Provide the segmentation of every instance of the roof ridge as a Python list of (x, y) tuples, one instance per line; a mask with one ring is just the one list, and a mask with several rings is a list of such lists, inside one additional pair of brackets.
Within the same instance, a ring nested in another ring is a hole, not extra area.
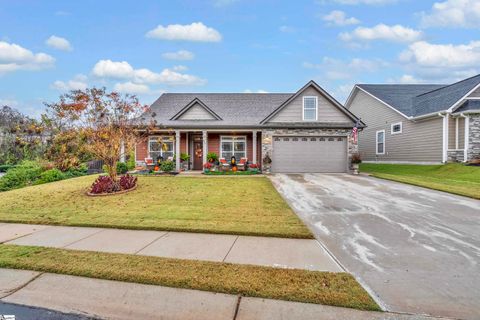
[(229, 94), (250, 95), (291, 95), (296, 93), (287, 92), (283, 93), (274, 92), (258, 93), (233, 92), (166, 92), (161, 95), (166, 94), (184, 95), (189, 94), (187, 95), (207, 94), (214, 95)]
[(448, 85), (442, 86), (444, 87), (438, 88), (433, 90), (416, 96), (416, 97), (420, 97), (427, 94), (437, 91), (442, 90), (444, 89), (458, 84), (472, 79), (476, 77), (480, 77), (480, 74), (477, 74), (477, 75), (461, 80)]

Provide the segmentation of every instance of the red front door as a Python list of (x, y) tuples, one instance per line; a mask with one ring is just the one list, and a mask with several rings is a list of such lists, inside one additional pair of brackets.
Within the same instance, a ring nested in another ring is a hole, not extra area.
[(203, 145), (202, 136), (194, 136), (193, 143), (193, 170), (202, 170), (203, 165), (202, 160), (203, 162)]

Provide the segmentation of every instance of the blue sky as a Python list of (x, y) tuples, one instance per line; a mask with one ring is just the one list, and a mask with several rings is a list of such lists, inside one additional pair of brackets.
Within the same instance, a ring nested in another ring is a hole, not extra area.
[(163, 92), (294, 92), (312, 78), (343, 102), (355, 83), (447, 83), (480, 73), (480, 0), (319, 0), (297, 1), (210, 0), (202, 1), (0, 1), (0, 104), (7, 104), (31, 115), (38, 116), (43, 110), (43, 101), (53, 101), (66, 90), (84, 88), (88, 86), (105, 86), (109, 89), (138, 94), (143, 103), (151, 103)]

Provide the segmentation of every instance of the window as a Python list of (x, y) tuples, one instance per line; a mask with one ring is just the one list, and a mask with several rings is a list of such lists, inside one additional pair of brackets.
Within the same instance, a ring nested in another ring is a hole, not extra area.
[(160, 137), (149, 137), (148, 152), (150, 157), (156, 162), (159, 158), (163, 158), (165, 161), (169, 157), (174, 157), (174, 145), (175, 145), (173, 136), (162, 136)]
[(306, 121), (316, 121), (317, 119), (317, 105), (318, 107), (317, 101), (317, 97), (313, 96), (306, 96), (304, 97), (303, 98), (303, 120)]
[(385, 130), (381, 130), (376, 132), (376, 154), (379, 155), (385, 154)]
[(246, 157), (246, 149), (247, 151), (246, 142), (246, 136), (222, 136), (221, 139), (220, 153), (220, 157), (229, 160), (233, 156), (239, 161), (242, 157)]
[(392, 136), (394, 134), (398, 134), (402, 133), (402, 122), (398, 122), (400, 123), (393, 123), (391, 126), (391, 132)]

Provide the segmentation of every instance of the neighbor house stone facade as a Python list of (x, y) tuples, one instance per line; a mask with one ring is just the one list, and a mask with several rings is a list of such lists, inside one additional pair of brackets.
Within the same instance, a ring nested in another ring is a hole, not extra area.
[(469, 159), (473, 159), (480, 158), (480, 114), (470, 114), (469, 117), (469, 140), (467, 153)]

